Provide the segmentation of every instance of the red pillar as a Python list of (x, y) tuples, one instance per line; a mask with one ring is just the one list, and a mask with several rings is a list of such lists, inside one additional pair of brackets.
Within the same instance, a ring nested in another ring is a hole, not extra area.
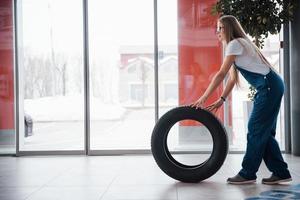
[(14, 71), (13, 64), (13, 19), (12, 12), (13, 14), (12, 0), (1, 0), (0, 3), (0, 131), (14, 129), (14, 87), (13, 76)]
[[(222, 44), (219, 42), (215, 33), (217, 22), (217, 16), (211, 16), (211, 7), (217, 0), (178, 0), (178, 37), (179, 53), (178, 57), (179, 61), (179, 101), (180, 105), (184, 105), (189, 104), (197, 100), (205, 91), (212, 79), (214, 75), (219, 69), (222, 63)], [(222, 92), (222, 86), (217, 89), (217, 90), (207, 102), (207, 105), (213, 102), (218, 98), (219, 98)], [(222, 121), (224, 117), (224, 111), (223, 106), (217, 114), (217, 115)], [(191, 122), (184, 122), (183, 125), (195, 125)]]

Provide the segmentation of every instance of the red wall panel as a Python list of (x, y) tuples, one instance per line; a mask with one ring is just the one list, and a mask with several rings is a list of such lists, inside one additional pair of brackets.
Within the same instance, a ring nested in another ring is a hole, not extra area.
[(13, 19), (12, 14), (13, 16), (12, 0), (1, 0), (0, 3), (0, 129), (14, 129), (14, 99), (13, 66)]
[[(214, 74), (218, 71), (222, 63), (222, 44), (219, 42), (215, 33), (217, 21), (217, 16), (211, 16), (211, 7), (217, 0), (178, 0), (178, 23), (179, 65), (179, 101), (180, 105), (184, 105), (189, 104), (197, 100), (205, 91), (212, 79)], [(207, 100), (207, 105), (215, 101), (222, 94), (222, 89), (221, 87)], [(223, 106), (217, 114), (217, 116), (223, 121), (224, 111)], [(195, 125), (190, 121), (184, 121), (181, 125)]]

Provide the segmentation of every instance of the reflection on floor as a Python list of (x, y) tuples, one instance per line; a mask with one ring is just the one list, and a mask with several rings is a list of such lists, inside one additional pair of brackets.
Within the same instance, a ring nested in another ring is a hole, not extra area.
[(247, 200), (270, 199), (300, 199), (300, 184), (296, 185), (292, 185), (289, 187), (284, 188), (280, 189), (274, 189), (267, 191), (265, 191), (261, 193), (257, 196), (255, 197), (251, 197), (247, 198)]
[[(194, 184), (181, 183), (166, 176), (157, 166), (151, 155), (96, 156), (60, 156), (38, 157), (0, 157), (0, 200), (20, 200), (24, 199), (29, 200), (76, 200), (80, 199), (85, 200), (183, 200), (216, 199), (228, 200), (243, 199), (299, 199), (300, 189), (300, 157), (296, 157), (289, 155), (283, 155), (288, 164), (294, 180), (290, 184), (271, 186), (260, 184), (261, 178), (270, 176), (270, 174), (263, 163), (258, 173), (257, 183), (249, 185), (238, 186), (225, 184), (227, 177), (235, 175), (239, 171), (241, 162), (243, 155), (239, 154), (229, 154), (222, 168), (213, 176), (202, 182)], [(190, 162), (208, 155), (179, 155), (182, 162)]]

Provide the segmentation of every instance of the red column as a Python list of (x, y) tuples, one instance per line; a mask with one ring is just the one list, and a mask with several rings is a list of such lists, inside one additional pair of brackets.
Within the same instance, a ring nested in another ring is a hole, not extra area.
[[(205, 91), (212, 79), (214, 75), (219, 69), (222, 63), (222, 44), (219, 42), (215, 33), (217, 21), (217, 16), (211, 16), (211, 7), (217, 0), (178, 0), (178, 37), (179, 53), (178, 57), (179, 61), (179, 101), (180, 105), (190, 104), (198, 99)], [(207, 105), (215, 101), (222, 94), (222, 86), (217, 89), (217, 90), (207, 102)], [(223, 121), (224, 111), (223, 106), (217, 114), (217, 116)], [(194, 125), (196, 123), (183, 121), (182, 125)]]
[(0, 3), (0, 130), (14, 129), (14, 96), (13, 67), (13, 21), (12, 12), (13, 14), (12, 0), (1, 0)]

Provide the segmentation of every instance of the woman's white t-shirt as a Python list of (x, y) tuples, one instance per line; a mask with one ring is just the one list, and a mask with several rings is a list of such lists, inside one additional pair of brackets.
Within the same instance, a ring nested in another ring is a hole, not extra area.
[(236, 55), (235, 62), (235, 64), (239, 67), (251, 72), (257, 73), (265, 75), (269, 73), (270, 69), (268, 65), (264, 63), (255, 49), (248, 41), (243, 38), (239, 38), (231, 41), (227, 44), (225, 51), (225, 56), (232, 55)]

